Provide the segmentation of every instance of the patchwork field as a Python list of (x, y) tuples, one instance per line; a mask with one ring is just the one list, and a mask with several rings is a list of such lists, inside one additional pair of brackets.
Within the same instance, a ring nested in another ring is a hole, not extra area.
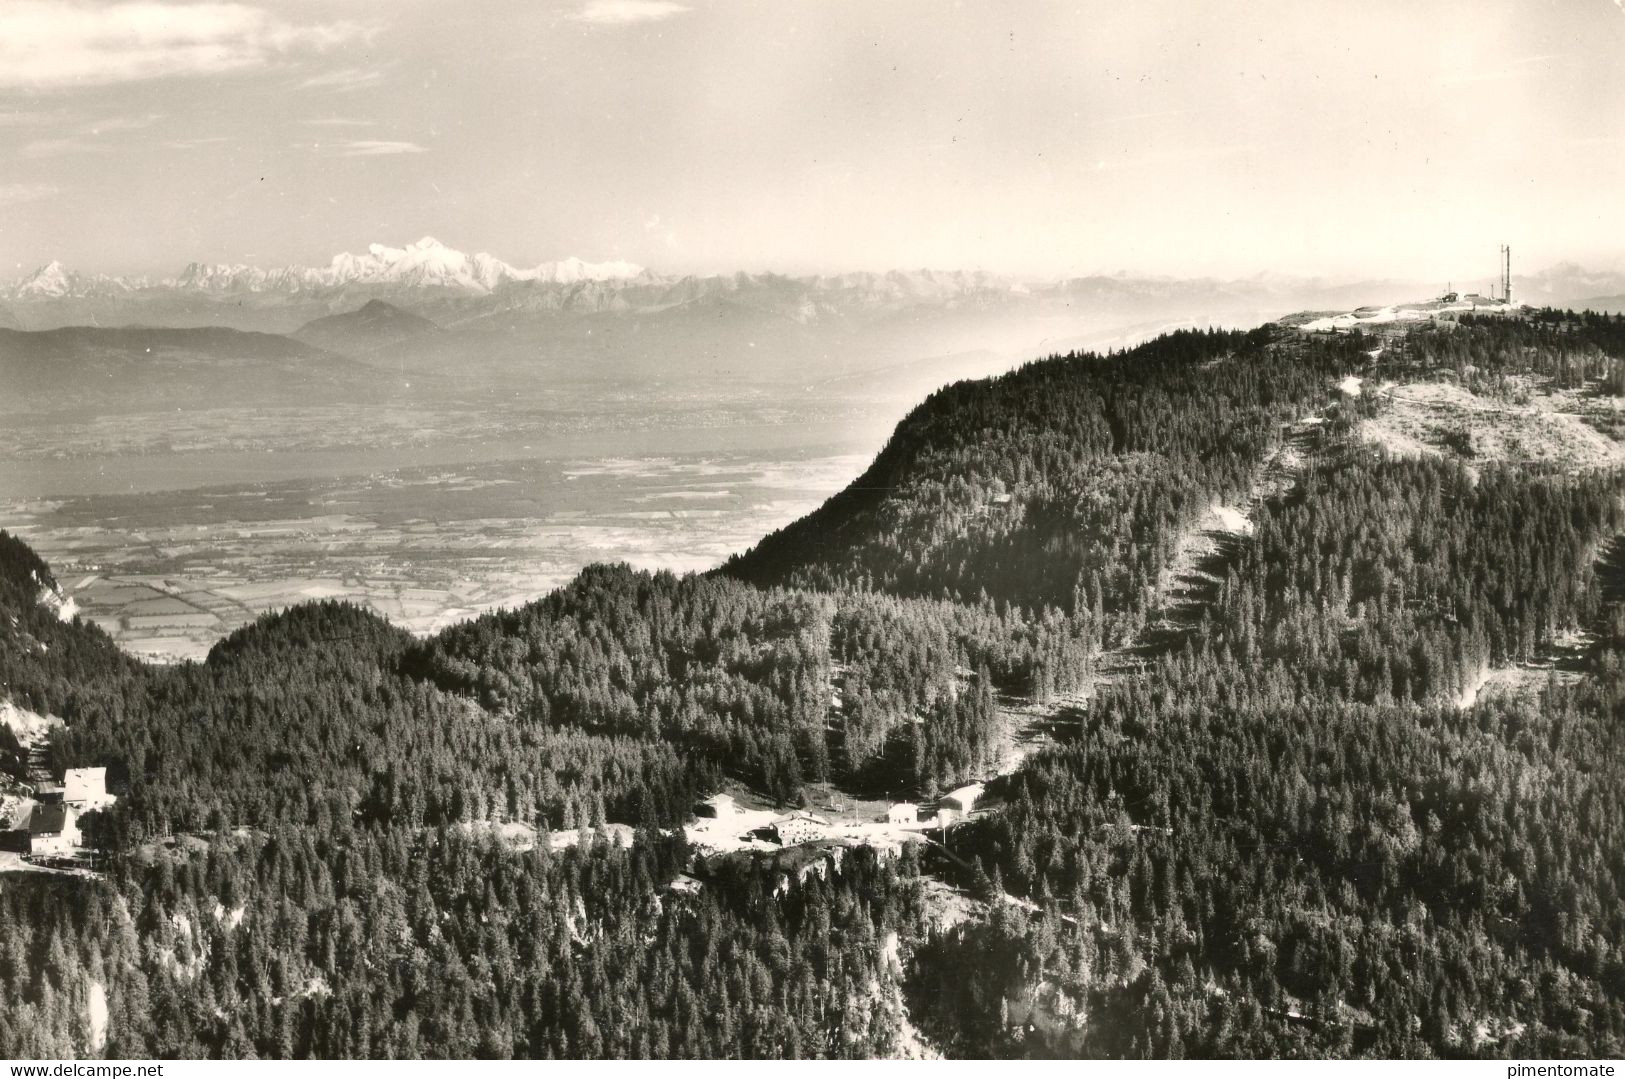
[(809, 509), (860, 471), (869, 457), (848, 441), (750, 454), (721, 451), (646, 458), (525, 459), (474, 464), (463, 468), (428, 467), (334, 479), (302, 479), (127, 495), (95, 494), (63, 499), (17, 499), (0, 505), (3, 522), (49, 559), (83, 616), (99, 624), (131, 652), (162, 659), (201, 658), (219, 637), (269, 611), (316, 599), (340, 598), (364, 604), (415, 632), (427, 633), (483, 610), (523, 603), (570, 579), (585, 564), (607, 560), (679, 572), (709, 568)]

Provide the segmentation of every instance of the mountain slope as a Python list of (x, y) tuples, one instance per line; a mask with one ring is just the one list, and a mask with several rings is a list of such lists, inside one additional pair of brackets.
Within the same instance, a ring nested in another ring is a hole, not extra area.
[(440, 329), (435, 323), (381, 300), (371, 300), (356, 310), (319, 318), (305, 324), (289, 336), (296, 340), (320, 349), (347, 354), (363, 353), (421, 336), (439, 333)]
[(13, 412), (95, 407), (112, 411), (163, 410), (308, 402), (313, 394), (341, 391), (347, 396), (376, 395), (376, 378), (366, 368), (335, 355), (281, 336), (214, 328), (189, 329), (73, 327), (39, 332), (0, 330), (0, 380), (8, 388), (0, 410)]
[(983, 596), (1036, 610), (1048, 606), (1074, 613), (1127, 609), (1159, 572), (1174, 530), (1193, 523), (1209, 504), (1246, 490), (1255, 467), (1286, 424), (1317, 406), (1333, 373), (1355, 367), (1360, 359), (1347, 342), (1309, 346), (1280, 330), (1247, 333), (1177, 332), (1117, 356), (1070, 355), (1037, 362), (997, 379), (956, 384), (935, 394), (906, 418), (870, 469), (811, 516), (792, 524), (729, 563), (725, 572), (760, 585), (849, 586), (862, 579), (889, 591), (975, 602)]

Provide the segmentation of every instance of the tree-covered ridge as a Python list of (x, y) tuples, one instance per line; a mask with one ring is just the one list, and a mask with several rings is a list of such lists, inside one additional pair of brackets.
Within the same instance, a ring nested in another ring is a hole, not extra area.
[[(828, 597), (793, 591), (763, 592), (726, 579), (639, 573), (620, 567), (593, 567), (569, 587), (521, 610), (488, 615), (421, 644), (373, 614), (335, 601), (306, 605), (262, 619), (222, 640), (204, 663), (147, 668), (126, 659), (94, 628), (61, 623), (29, 595), (22, 609), (59, 647), (9, 650), (0, 659), (20, 703), (70, 720), (51, 748), (58, 770), (82, 761), (102, 762), (131, 798), (110, 824), (136, 838), (173, 831), (361, 817), (387, 826), (430, 827), (491, 818), (560, 829), (612, 821), (670, 825), (730, 775), (782, 803), (795, 804), (804, 782), (834, 778), (901, 791), (944, 789), (984, 770), (998, 749), (990, 665), (1007, 672), (1044, 661), (1043, 644), (1065, 628), (1018, 625), (991, 612), (873, 596)], [(846, 706), (831, 720), (832, 644), (842, 664)]]
[(527, 722), (489, 713), (401, 670), (411, 638), (372, 614), (326, 601), (268, 617), (222, 641), (205, 663), (143, 669), (126, 683), (116, 710), (84, 710), (52, 748), (64, 764), (91, 761), (109, 765), (111, 781), (130, 793), (113, 820), (112, 844), (173, 832), (361, 818), (384, 826), (431, 827), (469, 820), (498, 819), (566, 826), (613, 820), (669, 822), (682, 814), (714, 774), (667, 743)]
[(56, 609), (41, 600), (57, 583), (43, 560), (21, 540), (0, 529), (0, 696), (33, 711), (56, 714), (71, 721), (81, 715), (117, 714), (122, 708), (123, 695), (142, 678), (143, 665), (120, 651), (107, 635), (89, 624), (62, 621)]
[(783, 802), (794, 802), (804, 781), (841, 780), (861, 786), (935, 790), (981, 773), (997, 755), (998, 722), (991, 700), (995, 680), (1022, 685), (1080, 675), (1085, 646), (1060, 619), (1034, 624), (992, 610), (864, 593), (757, 589), (720, 576), (682, 578), (602, 566), (590, 568), (569, 586), (521, 609), (488, 615), (442, 633), (409, 654), (407, 668), (520, 724), (536, 724), (653, 740), (680, 748)]
[(1146, 601), (1182, 527), (1189, 527), (1212, 501), (1245, 497), (1266, 452), (1279, 442), (1281, 426), (1321, 407), (1329, 378), (1355, 369), (1363, 359), (1353, 341), (1298, 340), (1268, 328), (1250, 333), (1179, 331), (1120, 355), (1069, 355), (1033, 363), (998, 379), (956, 384), (933, 395), (906, 418), (869, 471), (813, 514), (769, 536), (725, 571), (756, 584), (795, 584), (826, 589), (856, 587), (975, 603), (984, 597), (1030, 610), (1057, 607), (1086, 621), (1094, 637), (1115, 643), (1137, 632)]
[(726, 760), (774, 796), (786, 800), (799, 790), (804, 769), (812, 779), (827, 779), (829, 767), (823, 739), (831, 604), (822, 598), (798, 593), (768, 593), (706, 578), (640, 574), (623, 567), (590, 567), (569, 586), (519, 610), (491, 615), (445, 631), (423, 649), (417, 665), (441, 685), (472, 696), (488, 709), (531, 723), (656, 739), (702, 749), (705, 756)]
[(1495, 316), (1465, 316), (1459, 322), (1418, 329), (1397, 340), (1395, 359), (1419, 366), (1449, 368), (1465, 379), (1474, 372), (1481, 377), (1528, 373), (1549, 378), (1561, 389), (1581, 388), (1596, 381), (1599, 391), (1617, 396), (1625, 392), (1625, 319), (1615, 315), (1542, 309), (1520, 319)]

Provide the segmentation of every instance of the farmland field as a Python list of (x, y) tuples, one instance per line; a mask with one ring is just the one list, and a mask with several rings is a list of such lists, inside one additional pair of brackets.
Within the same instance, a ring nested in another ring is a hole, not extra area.
[[(55, 426), (25, 446), (15, 429), (0, 468), (0, 525), (21, 536), (49, 560), (83, 616), (99, 624), (131, 652), (158, 659), (202, 658), (217, 639), (266, 612), (313, 599), (340, 598), (364, 604), (414, 632), (425, 633), (482, 610), (525, 602), (564, 582), (590, 562), (623, 561), (649, 569), (704, 570), (810, 509), (861, 471), (878, 445), (876, 426), (852, 417), (785, 417), (748, 409), (696, 417), (671, 411), (561, 426), (502, 415), (451, 414), (432, 427), (409, 415), (368, 416), (337, 423), (327, 444), (307, 436), (323, 427), (318, 411), (257, 425), (252, 438), (233, 446), (231, 417), (188, 415), (189, 445), (130, 446), (160, 427), (153, 417), (114, 417), (92, 424), (99, 438), (80, 437), (73, 454), (43, 452), (48, 433), (65, 443), (70, 436)], [(289, 436), (276, 438), (275, 422), (287, 424)]]

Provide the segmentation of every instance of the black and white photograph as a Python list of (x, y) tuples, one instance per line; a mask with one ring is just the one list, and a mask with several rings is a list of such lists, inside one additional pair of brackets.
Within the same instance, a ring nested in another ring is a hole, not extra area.
[(0, 0), (0, 1060), (6, 1076), (211, 1079), (353, 1060), (362, 1079), (418, 1061), (648, 1061), (1088, 1059), (1106, 1075), (1193, 1074), (1203, 1061), (1418, 1062), (1473, 1079), (1616, 1075), (1625, 1050), (1625, 0), (467, 0)]

